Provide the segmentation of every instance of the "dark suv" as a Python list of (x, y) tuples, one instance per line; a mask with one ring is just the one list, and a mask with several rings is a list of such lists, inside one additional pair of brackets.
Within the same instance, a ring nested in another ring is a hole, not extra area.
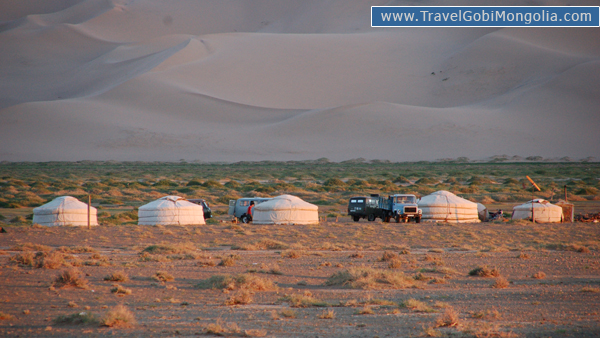
[(207, 202), (203, 199), (188, 199), (188, 201), (202, 206), (203, 208), (204, 218), (207, 219), (212, 218), (212, 212)]

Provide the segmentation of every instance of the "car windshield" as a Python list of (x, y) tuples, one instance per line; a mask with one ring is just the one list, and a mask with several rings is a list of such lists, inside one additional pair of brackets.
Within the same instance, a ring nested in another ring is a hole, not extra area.
[(415, 203), (415, 197), (413, 196), (397, 196), (395, 202), (398, 203)]

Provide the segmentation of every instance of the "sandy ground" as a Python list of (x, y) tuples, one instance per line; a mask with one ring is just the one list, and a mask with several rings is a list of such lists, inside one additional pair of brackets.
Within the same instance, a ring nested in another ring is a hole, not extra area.
[[(529, 28), (375, 29), (370, 27), (370, 5), (412, 5), (410, 1), (243, 1), (185, 0), (176, 2), (107, 0), (15, 1), (4, 1), (0, 21), (0, 158), (8, 161), (95, 160), (231, 161), (252, 160), (298, 160), (325, 157), (336, 161), (358, 158), (404, 161), (425, 160), (464, 156), (475, 160), (502, 154), (556, 158), (567, 156), (577, 159), (600, 155), (598, 126), (600, 33), (597, 28)], [(596, 5), (594, 1), (536, 1), (541, 5)], [(493, 5), (520, 5), (519, 1), (506, 0)], [(482, 5), (473, 1), (461, 1), (452, 5)], [(441, 1), (430, 1), (427, 5), (445, 5)]]
[[(44, 337), (95, 336), (182, 336), (211, 335), (207, 332), (214, 323), (231, 329), (225, 336), (317, 337), (417, 337), (429, 334), (457, 337), (597, 337), (600, 333), (600, 262), (597, 250), (600, 242), (596, 225), (579, 223), (554, 225), (466, 224), (460, 225), (356, 223), (342, 219), (338, 221), (312, 226), (279, 227), (222, 223), (199, 226), (170, 226), (150, 227), (131, 225), (95, 227), (91, 230), (73, 227), (38, 228), (10, 227), (0, 238), (0, 312), (13, 318), (0, 320), (0, 335), (5, 337), (30, 336)], [(66, 268), (50, 269), (23, 266), (9, 260), (24, 251), (14, 251), (20, 245), (41, 244), (53, 250), (62, 246), (91, 248), (94, 252), (69, 254), (65, 258), (86, 275), (87, 289), (51, 287), (56, 275)], [(376, 289), (349, 289), (338, 285), (326, 286), (325, 281), (335, 273), (358, 267), (402, 273), (412, 279), (420, 273), (422, 281), (414, 281), (415, 285), (397, 289), (383, 283)], [(227, 300), (237, 294), (238, 290), (200, 289), (195, 286), (213, 276), (246, 273), (275, 282), (278, 290), (254, 291), (249, 304), (226, 305)], [(134, 315), (138, 324), (129, 328), (108, 328), (98, 324), (78, 325), (53, 323), (58, 316), (86, 312), (101, 317), (118, 304), (124, 304)], [(157, 254), (144, 258), (140, 253), (149, 246), (159, 244), (177, 247), (183, 243), (193, 246), (186, 260), (171, 254)], [(470, 270), (484, 266), (495, 268), (510, 283), (504, 288), (495, 288), (496, 278), (468, 276)], [(285, 244), (292, 249), (254, 250), (231, 250), (232, 246), (251, 245), (266, 239)], [(312, 296), (321, 306), (295, 307), (285, 297), (291, 295)], [(437, 327), (436, 321), (451, 307), (458, 315), (457, 326)], [(381, 261), (384, 252), (396, 252), (401, 263), (399, 268), (389, 268), (389, 261)], [(116, 271), (124, 271), (130, 278), (125, 282), (104, 281), (104, 277)], [(160, 270), (174, 276), (173, 281), (159, 282), (152, 278)], [(401, 305), (411, 299), (422, 302), (425, 308), (420, 311)], [(131, 290), (131, 294), (118, 296), (110, 291), (116, 284)], [(236, 257), (234, 265), (228, 267), (216, 265), (230, 254)], [(327, 310), (334, 311), (334, 319), (320, 319)], [(545, 277), (533, 278), (540, 271)]]

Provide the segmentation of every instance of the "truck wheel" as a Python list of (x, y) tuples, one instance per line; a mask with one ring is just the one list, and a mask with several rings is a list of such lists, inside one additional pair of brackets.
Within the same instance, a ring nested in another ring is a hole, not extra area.
[(249, 219), (248, 215), (245, 214), (240, 217), (240, 221), (245, 224), (249, 223), (250, 221), (250, 217)]
[(372, 222), (375, 221), (376, 218), (374, 214), (369, 214), (368, 217), (368, 221)]
[(356, 222), (358, 222), (360, 219), (360, 217), (358, 216), (353, 216), (353, 220)]

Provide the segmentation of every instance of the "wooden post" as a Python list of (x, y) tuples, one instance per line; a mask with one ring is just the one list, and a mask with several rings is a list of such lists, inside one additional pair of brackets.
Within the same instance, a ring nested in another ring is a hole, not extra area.
[(567, 195), (567, 185), (564, 185), (564, 198), (565, 202), (568, 202)]
[(535, 223), (534, 212), (534, 188), (532, 185), (532, 202), (531, 200), (532, 204), (532, 223)]
[(92, 194), (88, 195), (88, 209), (87, 218), (88, 230), (92, 229), (91, 228), (91, 195)]

